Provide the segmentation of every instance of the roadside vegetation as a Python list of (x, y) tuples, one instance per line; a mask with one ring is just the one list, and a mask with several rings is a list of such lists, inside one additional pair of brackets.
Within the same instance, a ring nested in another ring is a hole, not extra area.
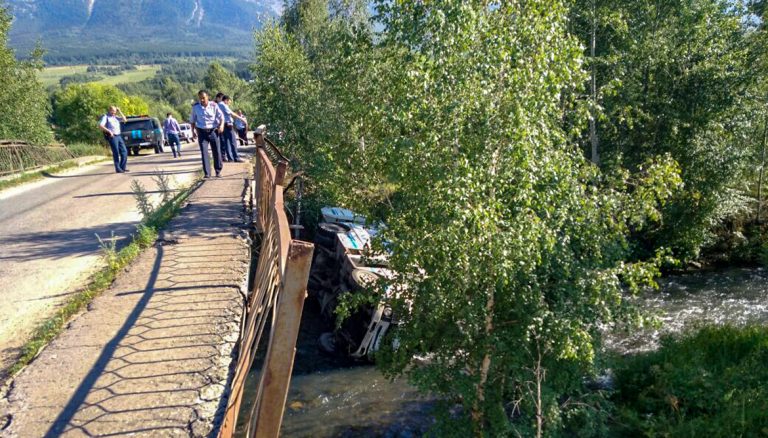
[(103, 257), (105, 266), (90, 277), (86, 286), (71, 297), (54, 314), (38, 326), (27, 343), (22, 348), (21, 358), (9, 369), (9, 376), (15, 375), (36, 357), (39, 352), (65, 328), (67, 322), (75, 315), (85, 309), (90, 302), (110, 286), (118, 274), (130, 264), (143, 250), (152, 246), (157, 239), (159, 233), (178, 213), (191, 193), (196, 187), (199, 178), (189, 186), (181, 189), (173, 196), (168, 183), (167, 175), (159, 174), (154, 178), (162, 195), (159, 203), (155, 205), (150, 201), (144, 189), (139, 185), (134, 185), (134, 194), (140, 211), (144, 213), (141, 223), (137, 227), (136, 231), (125, 246), (119, 247), (113, 236), (107, 238), (97, 235), (93, 237), (101, 244)]
[(29, 59), (24, 61), (17, 61), (14, 52), (8, 48), (8, 34), (11, 24), (11, 16), (4, 7), (0, 7), (0, 79), (0, 92), (3, 97), (0, 101), (0, 139), (24, 140), (37, 145), (50, 143), (53, 139), (52, 133), (47, 120), (50, 108), (46, 93), (37, 77), (38, 72), (42, 67), (42, 50), (36, 50), (31, 53)]

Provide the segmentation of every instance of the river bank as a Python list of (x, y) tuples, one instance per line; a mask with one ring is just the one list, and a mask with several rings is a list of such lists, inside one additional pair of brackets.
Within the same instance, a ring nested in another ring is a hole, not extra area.
[[(371, 364), (322, 353), (318, 347), (318, 337), (333, 328), (321, 318), (317, 303), (307, 300), (297, 346), (294, 371), (288, 396), (281, 435), (293, 437), (410, 437), (423, 435), (436, 420), (432, 413), (436, 403), (436, 398), (421, 394), (403, 379), (390, 382)], [(637, 304), (658, 318), (660, 326), (636, 331), (630, 334), (615, 332), (606, 337), (604, 346), (607, 353), (629, 357), (658, 349), (663, 335), (678, 334), (707, 325), (722, 326), (726, 325), (745, 326), (751, 324), (768, 324), (768, 269), (757, 267), (733, 267), (716, 270), (699, 270), (667, 276), (659, 279), (659, 291), (649, 291), (637, 298)], [(245, 400), (246, 409), (250, 401)], [(253, 377), (250, 384), (255, 384)]]

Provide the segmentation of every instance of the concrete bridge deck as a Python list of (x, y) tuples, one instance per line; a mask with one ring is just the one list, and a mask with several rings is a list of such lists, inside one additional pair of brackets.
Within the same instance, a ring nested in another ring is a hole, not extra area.
[(208, 180), (192, 194), (188, 206), (172, 221), (159, 244), (143, 253), (104, 294), (93, 301), (88, 310), (73, 320), (67, 329), (42, 352), (38, 358), (18, 375), (0, 402), (0, 435), (12, 437), (67, 436), (207, 436), (216, 428), (226, 403), (222, 397), (231, 373), (232, 351), (238, 337), (249, 259), (249, 249), (244, 236), (245, 221), (242, 200), (248, 164), (232, 164), (224, 168), (224, 178)]

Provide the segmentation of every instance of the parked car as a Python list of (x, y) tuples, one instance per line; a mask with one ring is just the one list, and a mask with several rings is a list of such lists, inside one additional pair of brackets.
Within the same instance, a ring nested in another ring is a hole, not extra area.
[(193, 136), (193, 130), (191, 124), (187, 123), (182, 123), (180, 124), (179, 125), (181, 130), (180, 135), (180, 141), (191, 142), (192, 142)]
[(164, 137), (160, 122), (157, 118), (150, 117), (145, 114), (140, 116), (128, 116), (126, 122), (121, 123), (121, 130), (123, 138), (130, 154), (138, 156), (140, 149), (153, 149), (155, 153), (159, 153), (163, 152)]

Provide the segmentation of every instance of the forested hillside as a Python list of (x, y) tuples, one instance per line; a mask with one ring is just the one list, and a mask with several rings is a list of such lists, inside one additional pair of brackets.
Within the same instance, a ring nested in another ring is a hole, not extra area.
[(105, 1), (101, 0), (6, 0), (15, 19), (10, 35), (10, 44), (22, 53), (30, 51), (39, 40), (47, 52), (47, 59), (55, 61), (120, 54), (150, 54), (155, 53), (192, 54), (207, 53), (244, 55), (251, 49), (251, 32), (268, 19), (278, 15), (282, 3), (275, 0), (168, 0), (147, 2), (134, 0)]

